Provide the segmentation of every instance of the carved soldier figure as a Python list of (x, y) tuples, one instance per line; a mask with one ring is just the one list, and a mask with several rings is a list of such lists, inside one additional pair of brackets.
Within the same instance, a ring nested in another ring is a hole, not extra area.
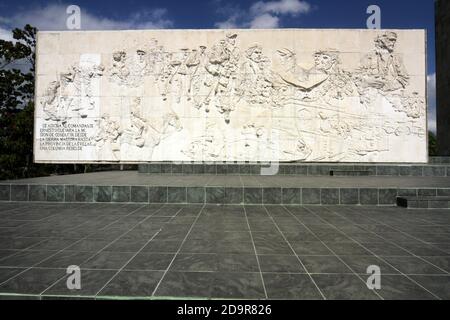
[(263, 103), (267, 101), (271, 94), (271, 90), (272, 84), (269, 78), (267, 66), (269, 62), (268, 57), (264, 56), (260, 45), (257, 44), (247, 49), (245, 53), (246, 60), (242, 65), (240, 72), (242, 73), (242, 78), (239, 87), (239, 92), (242, 92), (251, 103)]
[(268, 57), (263, 55), (263, 50), (261, 46), (256, 44), (251, 47), (247, 49), (245, 53), (246, 61), (242, 64), (242, 68), (241, 72), (248, 74), (254, 74), (254, 75), (263, 73), (269, 61)]
[(48, 85), (50, 86), (46, 89), (46, 93), (43, 101), (41, 101), (42, 106), (43, 110), (46, 114), (45, 120), (61, 121), (58, 108), (60, 108), (59, 102), (59, 98), (60, 84), (58, 81), (53, 81)]
[(329, 79), (330, 75), (338, 73), (339, 53), (330, 49), (329, 51), (316, 51), (314, 54), (314, 65), (310, 70), (299, 69), (300, 76), (295, 81), (291, 81), (291, 84), (297, 87), (303, 91), (308, 91), (308, 92), (321, 85), (328, 79)]
[(228, 64), (228, 68), (230, 68), (232, 72), (235, 72), (238, 66), (238, 63), (240, 58), (240, 54), (239, 49), (236, 45), (236, 42), (237, 34), (233, 33), (227, 33), (226, 38), (225, 43), (226, 41), (225, 49), (229, 57), (227, 63), (225, 64)]
[(144, 50), (138, 49), (135, 53), (134, 60), (130, 67), (131, 67), (134, 76), (140, 78), (148, 74), (149, 70), (147, 58), (147, 54)]
[(395, 46), (397, 41), (397, 34), (394, 32), (388, 32), (377, 37), (375, 41), (375, 51), (365, 56), (358, 73), (359, 83), (360, 88), (371, 87), (384, 92), (388, 92), (403, 89), (409, 84), (409, 76), (403, 63), (402, 58), (394, 53)]
[(148, 60), (148, 70), (149, 74), (154, 74), (157, 78), (160, 74), (163, 66), (165, 55), (163, 48), (163, 46), (158, 45), (158, 40), (151, 38), (149, 44), (148, 43), (149, 50), (147, 54), (148, 57), (147, 62)]
[(330, 49), (328, 50), (319, 50), (314, 53), (314, 67), (307, 71), (307, 76), (308, 80), (304, 83), (304, 87), (307, 89), (303, 100), (308, 101), (313, 101), (321, 98), (324, 102), (328, 103), (333, 99), (341, 99), (352, 95), (356, 89), (349, 74), (339, 67), (340, 63), (339, 52), (336, 50)]
[(122, 84), (127, 78), (130, 74), (130, 72), (127, 67), (126, 64), (126, 53), (123, 51), (117, 51), (113, 53), (113, 58), (112, 67), (110, 72), (110, 76), (113, 81), (119, 84)]
[(167, 100), (167, 96), (168, 96), (170, 92), (175, 92), (177, 98), (177, 102), (180, 102), (183, 84), (182, 79), (187, 72), (184, 65), (187, 57), (187, 49), (182, 49), (175, 54), (169, 54), (169, 61), (164, 68), (163, 72), (163, 76), (161, 80), (163, 81), (163, 88), (162, 92), (163, 100)]
[(297, 63), (296, 54), (292, 51), (286, 48), (277, 50), (277, 51), (280, 62), (279, 70), (276, 70), (274, 79), (276, 86), (284, 86), (287, 84), (296, 86), (299, 81), (304, 81), (307, 79), (307, 75), (306, 70), (300, 67)]
[(140, 116), (140, 112), (141, 98), (139, 97), (135, 97), (131, 106), (131, 113), (130, 111), (131, 119), (131, 128), (127, 131), (133, 136), (135, 145), (140, 148), (144, 146), (145, 142), (143, 136), (147, 125), (145, 120)]
[(96, 105), (96, 101), (94, 95), (93, 89), (93, 85), (92, 81), (103, 76), (103, 73), (105, 69), (103, 65), (94, 63), (89, 66), (85, 66), (81, 68), (81, 89), (80, 93), (81, 93), (82, 102), (77, 110), (82, 118), (88, 117), (87, 110), (93, 110)]
[(206, 54), (206, 46), (199, 46), (199, 50), (193, 49), (190, 55), (186, 61), (186, 65), (188, 69), (189, 80), (188, 87), (188, 99), (191, 100), (193, 99), (196, 107), (198, 108), (201, 106), (201, 102), (197, 95), (199, 94), (205, 80), (205, 76), (206, 68), (208, 62), (208, 58)]
[(204, 84), (208, 87), (208, 93), (207, 93), (203, 103), (205, 106), (205, 111), (209, 113), (209, 106), (211, 99), (219, 93), (224, 93), (227, 89), (232, 75), (237, 69), (235, 58), (239, 58), (238, 50), (235, 46), (235, 42), (236, 34), (228, 34), (226, 39), (222, 39), (219, 43), (214, 45), (211, 50), (208, 63), (206, 69), (209, 74)]
[(120, 160), (120, 148), (119, 137), (123, 134), (118, 123), (110, 118), (108, 114), (103, 114), (99, 122), (99, 131), (95, 138), (96, 143), (98, 148), (104, 151), (105, 147), (111, 151), (112, 155), (116, 160)]

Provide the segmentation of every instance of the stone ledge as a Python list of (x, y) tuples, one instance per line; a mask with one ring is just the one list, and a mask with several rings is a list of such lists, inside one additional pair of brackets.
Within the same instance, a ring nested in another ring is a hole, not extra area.
[[(353, 176), (380, 176), (445, 177), (450, 177), (450, 164), (441, 163), (437, 164), (407, 164), (403, 165), (391, 164), (311, 164), (297, 163), (287, 164), (283, 163), (278, 165), (278, 170), (275, 169), (275, 175), (314, 176), (328, 176), (332, 175)], [(263, 168), (268, 168), (270, 164), (243, 164), (239, 163), (221, 164), (183, 164), (163, 163), (139, 164), (139, 173), (146, 174), (179, 175), (261, 175)]]
[[(394, 206), (401, 199), (406, 199), (401, 195), (436, 194), (450, 194), (450, 188), (412, 188), (406, 189), (383, 187), (385, 188), (366, 188), (358, 187), (348, 188), (326, 187), (251, 187), (205, 186), (201, 187), (191, 186), (174, 187), (170, 186), (145, 186), (141, 185), (119, 186), (91, 185), (46, 185), (24, 184), (0, 184), (0, 202), (43, 202), (76, 203), (160, 203), (183, 204), (239, 204), (260, 205), (264, 204), (305, 205), (387, 205)], [(420, 198), (407, 201), (433, 201), (436, 197)]]
[(398, 206), (410, 209), (450, 209), (450, 197), (440, 196), (432, 196), (428, 197), (397, 197), (397, 204)]

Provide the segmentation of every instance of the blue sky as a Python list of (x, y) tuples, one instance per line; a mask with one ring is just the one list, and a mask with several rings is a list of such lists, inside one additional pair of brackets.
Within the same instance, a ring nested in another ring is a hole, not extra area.
[(247, 28), (267, 27), (272, 28), (366, 28), (367, 15), (366, 10), (369, 5), (378, 5), (381, 9), (381, 28), (399, 28), (426, 29), (428, 33), (429, 116), (431, 129), (435, 129), (435, 87), (434, 0), (340, 0), (215, 0), (193, 1), (171, 0), (91, 1), (77, 1), (1, 0), (0, 5), (0, 38), (9, 39), (11, 27), (20, 27), (27, 23), (32, 24), (42, 30), (65, 30), (66, 12), (67, 5), (76, 4), (82, 9), (82, 29), (139, 29), (162, 28), (224, 28), (228, 27)]

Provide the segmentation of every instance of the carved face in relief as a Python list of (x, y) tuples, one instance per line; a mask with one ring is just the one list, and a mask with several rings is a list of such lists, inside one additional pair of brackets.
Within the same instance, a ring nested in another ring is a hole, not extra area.
[(145, 58), (146, 52), (142, 50), (137, 50), (136, 53), (137, 57), (139, 62), (141, 62), (145, 61)]
[(396, 33), (392, 32), (388, 32), (388, 33), (382, 35), (377, 38), (376, 42), (378, 47), (382, 49), (384, 49), (391, 53), (393, 52), (397, 41), (397, 37)]
[(113, 57), (114, 61), (119, 62), (123, 60), (125, 58), (126, 54), (126, 53), (122, 51), (118, 51), (113, 53)]
[(260, 62), (262, 59), (262, 48), (259, 46), (254, 46), (250, 48), (249, 48), (246, 53), (247, 53), (247, 57), (251, 60), (255, 62)]
[(293, 69), (296, 67), (296, 57), (295, 53), (286, 48), (284, 49), (277, 50), (278, 56), (282, 65), (284, 66), (284, 68), (288, 70)]
[(315, 67), (320, 70), (325, 70), (325, 71), (330, 69), (335, 65), (337, 61), (335, 57), (331, 54), (329, 54), (325, 52), (317, 52), (314, 56)]
[(227, 37), (227, 41), (231, 46), (235, 46), (236, 42), (236, 40), (237, 34), (228, 33), (226, 37)]

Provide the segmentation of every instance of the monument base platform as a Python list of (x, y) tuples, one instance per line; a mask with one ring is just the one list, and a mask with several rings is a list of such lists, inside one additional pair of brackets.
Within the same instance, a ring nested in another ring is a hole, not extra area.
[(242, 175), (229, 176), (213, 175), (175, 175), (141, 174), (131, 171), (114, 171), (93, 173), (35, 178), (0, 182), (0, 201), (24, 201), (102, 203), (160, 203), (189, 204), (245, 204), (249, 205), (268, 204), (303, 205), (397, 205), (397, 197), (450, 197), (450, 177), (348, 176), (276, 176)]

